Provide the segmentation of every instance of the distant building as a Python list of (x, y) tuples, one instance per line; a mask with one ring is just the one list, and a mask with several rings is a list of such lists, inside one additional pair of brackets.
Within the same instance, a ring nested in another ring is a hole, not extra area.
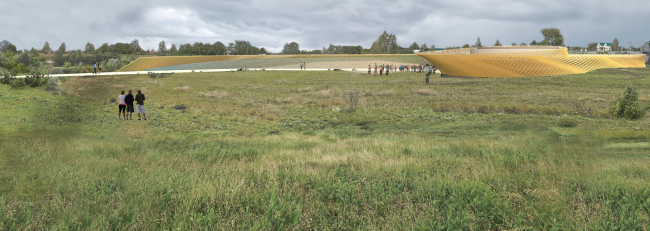
[(611, 51), (611, 48), (612, 44), (610, 43), (598, 43), (597, 46), (597, 51)]
[(646, 43), (640, 47), (640, 51), (644, 53), (650, 53), (650, 42), (648, 42)]
[(149, 50), (149, 54), (156, 54), (156, 51), (152, 51), (154, 50), (150, 51)]

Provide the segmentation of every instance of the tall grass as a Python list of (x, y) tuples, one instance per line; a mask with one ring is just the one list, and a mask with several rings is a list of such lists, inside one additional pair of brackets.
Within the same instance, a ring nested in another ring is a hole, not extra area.
[[(0, 84), (0, 126), (0, 229), (274, 229), (395, 229), (499, 230), (504, 229), (601, 229), (644, 230), (650, 222), (650, 174), (648, 148), (650, 126), (647, 117), (634, 121), (611, 119), (606, 113), (589, 115), (574, 113), (575, 107), (567, 103), (583, 97), (582, 103), (606, 112), (624, 87), (630, 84), (638, 85), (640, 105), (647, 104), (648, 81), (605, 70), (585, 75), (562, 77), (496, 80), (434, 79), (433, 84), (425, 86), (419, 77), (400, 72), (390, 77), (371, 78), (351, 73), (287, 73), (265, 72), (172, 75), (162, 79), (152, 79), (146, 76), (73, 78), (61, 84), (67, 94), (55, 95), (39, 89), (15, 89)], [(147, 121), (122, 121), (117, 119), (116, 105), (110, 101), (122, 90), (142, 89), (146, 96)], [(357, 111), (347, 111), (348, 89), (359, 89)], [(648, 70), (629, 70), (646, 75)], [(173, 109), (178, 105), (187, 106), (184, 110)], [(419, 94), (424, 90), (438, 94)], [(570, 120), (572, 126), (560, 126)]]

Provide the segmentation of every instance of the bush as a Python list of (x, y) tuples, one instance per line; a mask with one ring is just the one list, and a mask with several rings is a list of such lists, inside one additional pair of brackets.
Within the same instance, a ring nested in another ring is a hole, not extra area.
[(30, 87), (35, 88), (47, 85), (49, 82), (49, 78), (45, 77), (37, 76), (29, 76), (25, 78), (24, 77), (24, 81), (25, 85)]
[(27, 85), (26, 84), (23, 78), (18, 78), (16, 79), (12, 79), (10, 82), (10, 86), (11, 84), (12, 88), (23, 88)]
[(612, 113), (613, 117), (618, 118), (624, 118), (634, 120), (641, 118), (645, 115), (645, 109), (640, 106), (638, 102), (638, 93), (636, 89), (632, 86), (628, 86), (624, 92), (623, 98), (617, 100), (612, 109)]

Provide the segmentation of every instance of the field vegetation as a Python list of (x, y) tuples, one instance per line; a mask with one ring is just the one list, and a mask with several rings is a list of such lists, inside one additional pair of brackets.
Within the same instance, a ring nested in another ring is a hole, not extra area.
[[(424, 76), (401, 72), (379, 77), (347, 72), (271, 72), (263, 71), (185, 74), (75, 77), (59, 79), (57, 87), (23, 88), (0, 84), (0, 225), (0, 229), (83, 229), (106, 230), (139, 229), (148, 230), (195, 229), (318, 230), (390, 229), (495, 230), (516, 229), (555, 230), (647, 230), (650, 225), (650, 115), (634, 120), (612, 118), (611, 109), (629, 85), (636, 87), (639, 107), (649, 108), (650, 68), (622, 70), (601, 70), (585, 74), (559, 77), (488, 79), (432, 78), (432, 84), (424, 85)], [(148, 121), (118, 121), (116, 99), (120, 90), (143, 89)]]

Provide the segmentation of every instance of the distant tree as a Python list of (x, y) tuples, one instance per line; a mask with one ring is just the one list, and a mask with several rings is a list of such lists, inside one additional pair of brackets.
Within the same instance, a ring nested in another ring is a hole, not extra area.
[(268, 54), (268, 53), (264, 47), (260, 48), (260, 54)]
[(494, 45), (495, 46), (502, 46), (502, 45), (498, 39), (497, 40)]
[(465, 44), (461, 47), (464, 48), (470, 48), (470, 45), (469, 44)]
[(239, 40), (235, 40), (234, 44), (230, 43), (232, 44), (231, 52), (231, 55), (258, 55), (259, 53), (259, 48), (255, 47), (256, 46), (251, 45), (249, 41)]
[(562, 34), (561, 34), (559, 29), (555, 28), (545, 28), (541, 30), (541, 32), (544, 36), (544, 40), (542, 41), (543, 45), (559, 46), (563, 46), (564, 44), (564, 40)]
[(538, 45), (537, 41), (535, 40), (534, 40), (529, 44), (532, 45)]
[(48, 53), (53, 50), (50, 47), (49, 42), (46, 41), (42, 49), (41, 48), (41, 53), (47, 54)]
[(286, 43), (284, 46), (283, 51), (282, 49), (282, 54), (300, 54), (299, 44), (296, 42), (292, 42), (290, 43)]
[(393, 34), (389, 34), (384, 30), (383, 32), (378, 38), (372, 45), (370, 49), (372, 53), (377, 54), (395, 54), (399, 52), (400, 48), (396, 41), (397, 41), (397, 37)]
[(620, 49), (620, 45), (618, 40), (616, 39), (618, 38), (615, 38), (612, 43), (611, 46), (612, 51), (619, 51)]
[(164, 41), (164, 40), (159, 43), (159, 48), (157, 54), (160, 56), (166, 56), (167, 54), (167, 50), (166, 45)]
[(523, 42), (519, 44), (522, 46), (526, 46), (526, 43)]
[(88, 42), (85, 47), (84, 53), (87, 54), (91, 54), (95, 52), (95, 48), (93, 44), (89, 42)]
[(226, 55), (227, 49), (225, 45), (222, 42), (218, 41), (214, 43), (213, 46), (217, 55)]
[(481, 42), (480, 37), (478, 37), (476, 42), (475, 45), (478, 49), (479, 48), (482, 47), (482, 43)]
[(419, 49), (419, 45), (415, 42), (413, 42), (409, 47), (408, 49), (411, 51), (413, 51)]
[(1, 52), (5, 52), (16, 53), (17, 52), (17, 48), (10, 42), (6, 40), (2, 40), (4, 41), (0, 42), (0, 50)]
[(178, 55), (178, 50), (175, 44), (172, 44), (170, 49), (169, 51), (170, 55), (174, 56)]
[(597, 43), (589, 43), (587, 47), (588, 50), (596, 50), (597, 48)]
[(39, 56), (39, 51), (32, 47), (29, 53), (32, 58), (38, 58)]
[(134, 39), (130, 44), (131, 48), (133, 52), (133, 54), (135, 54), (142, 53), (143, 51), (143, 50), (139, 44), (139, 41), (136, 39)]
[(190, 56), (188, 55), (193, 55), (194, 53), (192, 45), (188, 43), (184, 44), (181, 44), (178, 50), (179, 55)]
[(53, 60), (56, 66), (63, 66), (66, 61), (65, 57), (64, 56), (66, 48), (66, 47), (65, 43), (62, 43), (59, 48), (55, 53), (54, 58), (54, 60)]
[(16, 61), (25, 65), (26, 66), (30, 66), (32, 63), (32, 58), (30, 54), (26, 52), (22, 52), (24, 53), (17, 54), (17, 59)]
[(235, 55), (234, 52), (235, 48), (235, 44), (233, 43), (229, 43), (229, 45), (227, 47), (227, 54), (231, 55)]
[(66, 52), (66, 45), (64, 41), (60, 46), (57, 51), (64, 53)]
[(101, 53), (107, 53), (111, 52), (110, 49), (110, 47), (108, 43), (105, 43), (101, 45), (96, 51), (100, 52)]
[(426, 43), (424, 43), (420, 46), (420, 50), (422, 51), (426, 51), (429, 50), (428, 45), (427, 47)]

